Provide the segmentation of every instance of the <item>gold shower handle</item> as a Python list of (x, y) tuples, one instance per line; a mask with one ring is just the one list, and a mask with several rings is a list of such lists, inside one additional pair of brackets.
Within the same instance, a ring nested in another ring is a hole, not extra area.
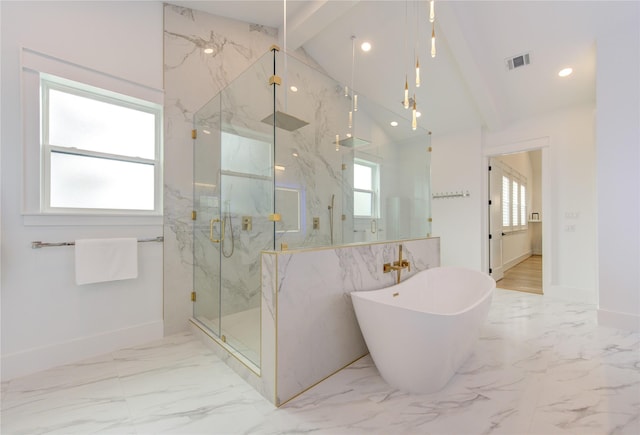
[(214, 239), (213, 232), (214, 223), (218, 223), (223, 222), (218, 218), (214, 218), (210, 220), (210, 232), (209, 237), (211, 242), (216, 243), (220, 243), (223, 239), (224, 241), (224, 225), (221, 225), (221, 229), (220, 233), (221, 235), (220, 239)]

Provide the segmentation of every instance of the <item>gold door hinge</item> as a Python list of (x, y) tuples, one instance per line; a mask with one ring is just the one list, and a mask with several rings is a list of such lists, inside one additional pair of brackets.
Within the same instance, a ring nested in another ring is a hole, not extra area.
[(196, 220), (197, 218), (197, 211), (193, 210), (191, 214), (191, 218), (192, 220)]
[(269, 220), (273, 222), (277, 222), (281, 221), (281, 215), (278, 213), (274, 213), (269, 215)]
[(197, 137), (197, 130), (195, 129), (194, 128), (191, 132), (192, 139), (196, 139)]
[(276, 75), (272, 75), (269, 79), (269, 85), (277, 84), (275, 85), (281, 85), (282, 80), (281, 77), (280, 77)]
[(427, 151), (430, 152), (432, 152), (432, 147), (430, 147), (432, 146), (428, 147)]
[(342, 170), (346, 170), (347, 169), (347, 165), (343, 163), (342, 166)]
[(269, 50), (270, 51), (280, 51), (280, 47), (279, 46), (274, 44), (273, 46), (272, 44)]
[(344, 214), (341, 215), (341, 220), (344, 221), (347, 219), (346, 215)]
[(432, 218), (428, 218), (428, 222), (432, 222)]
[(193, 291), (191, 293), (191, 301), (195, 302), (196, 300), (196, 293), (197, 292)]

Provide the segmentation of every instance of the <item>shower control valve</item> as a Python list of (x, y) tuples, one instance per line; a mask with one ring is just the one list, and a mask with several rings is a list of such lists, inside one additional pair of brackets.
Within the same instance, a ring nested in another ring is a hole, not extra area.
[(247, 231), (251, 231), (252, 229), (252, 217), (250, 216), (243, 216), (242, 219), (242, 230)]

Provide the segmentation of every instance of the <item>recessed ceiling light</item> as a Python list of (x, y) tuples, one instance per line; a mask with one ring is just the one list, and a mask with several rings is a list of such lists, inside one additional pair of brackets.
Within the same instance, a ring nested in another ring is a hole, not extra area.
[(390, 124), (393, 128), (394, 127), (398, 126), (398, 122), (397, 121), (394, 121), (390, 122)]
[(370, 51), (372, 47), (370, 43), (365, 41), (361, 45), (361, 50), (365, 52), (366, 52)]
[(207, 134), (211, 134), (212, 133), (208, 130), (204, 129), (203, 130), (202, 129), (203, 133)]
[(416, 112), (416, 116), (417, 118), (421, 117), (421, 112), (417, 111)]
[(561, 77), (566, 77), (573, 73), (573, 69), (569, 67), (567, 68), (565, 68), (560, 71), (559, 71), (558, 75)]
[(295, 86), (291, 86), (290, 89), (293, 92), (297, 92), (298, 90), (299, 89)]
[(214, 50), (212, 49), (214, 48), (206, 48), (203, 50), (205, 54), (212, 54)]
[(273, 167), (277, 170), (281, 171), (285, 171), (285, 167), (281, 165), (276, 165)]
[(292, 156), (297, 157), (300, 155), (296, 152), (294, 152), (293, 151)]

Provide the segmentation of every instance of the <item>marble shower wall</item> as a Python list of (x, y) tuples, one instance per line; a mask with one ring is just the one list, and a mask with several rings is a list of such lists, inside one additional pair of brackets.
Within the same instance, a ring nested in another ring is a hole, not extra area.
[[(194, 113), (203, 106), (269, 50), (270, 45), (277, 43), (277, 29), (232, 20), (185, 8), (166, 4), (164, 10), (164, 75), (165, 96), (164, 167), (165, 194), (164, 199), (165, 228), (164, 259), (164, 315), (165, 335), (188, 329), (188, 320), (192, 313), (192, 303), (189, 296), (193, 288), (193, 235), (191, 213), (193, 209), (193, 141), (191, 137)], [(211, 270), (202, 270), (201, 274), (209, 279)], [(214, 50), (212, 54), (204, 54), (203, 49), (209, 47)], [(201, 249), (202, 255), (211, 254)]]
[[(268, 85), (268, 78), (273, 72), (273, 53), (268, 49), (278, 42), (277, 29), (236, 21), (173, 5), (165, 5), (165, 165), (164, 322), (167, 335), (185, 329), (192, 314), (191, 290), (197, 289), (201, 315), (211, 319), (258, 306), (260, 302), (260, 250), (278, 249), (285, 242), (290, 249), (331, 245), (331, 224), (329, 205), (334, 195), (333, 224), (334, 244), (420, 237), (428, 235), (423, 212), (428, 205), (415, 203), (420, 194), (414, 186), (428, 183), (428, 171), (418, 163), (428, 144), (424, 133), (409, 146), (401, 140), (391, 138), (380, 123), (374, 122), (374, 113), (380, 118), (380, 109), (360, 95), (360, 110), (354, 114), (352, 130), (348, 129), (348, 115), (352, 101), (344, 96), (344, 86), (327, 76), (302, 49), (288, 56), (285, 69), (283, 52), (276, 52), (277, 70), (284, 82), (276, 88), (276, 109), (305, 121), (308, 125), (291, 132), (280, 128), (275, 130), (275, 179), (277, 212), (283, 212), (283, 221), (276, 224), (275, 241), (273, 237), (273, 225), (268, 219), (273, 202), (273, 179), (263, 174), (264, 163), (271, 160), (256, 152), (253, 160), (241, 155), (249, 146), (258, 151), (261, 143), (271, 150), (274, 139), (273, 126), (260, 121), (273, 112), (273, 87)], [(359, 156), (383, 163), (382, 190), (377, 234), (370, 233), (370, 220), (353, 220), (353, 158)], [(215, 216), (227, 217), (227, 237), (224, 246), (210, 244), (208, 240), (209, 220)], [(344, 140), (348, 131), (373, 143), (368, 147), (335, 147), (336, 133)], [(287, 192), (299, 197), (299, 223), (278, 202)], [(237, 146), (224, 147), (232, 154), (220, 156), (220, 125), (224, 125), (225, 145), (238, 141)], [(195, 156), (191, 133), (196, 112), (199, 150)], [(395, 223), (387, 217), (390, 204), (405, 221)], [(252, 231), (241, 231), (242, 216), (252, 216)], [(222, 250), (231, 253), (231, 234), (234, 240), (234, 254), (217, 262)], [(220, 270), (224, 271), (220, 290), (210, 284), (220, 280)], [(191, 221), (191, 210), (198, 210), (197, 221)], [(313, 229), (313, 218), (319, 218), (319, 229)], [(222, 313), (218, 312), (216, 304), (222, 298)], [(204, 54), (204, 48), (212, 48), (213, 54)], [(246, 163), (245, 167), (233, 166), (239, 161)], [(298, 88), (297, 93), (290, 90), (291, 84)], [(194, 168), (198, 175), (194, 189)], [(224, 170), (207, 170), (208, 166)]]
[[(219, 245), (210, 246), (208, 240), (209, 218), (220, 213), (231, 221), (227, 229), (227, 239), (234, 235), (235, 255), (222, 259), (223, 280), (222, 285), (223, 315), (258, 306), (260, 301), (259, 252), (287, 242), (292, 246), (315, 246), (329, 243), (328, 205), (332, 194), (336, 195), (335, 223), (336, 243), (340, 243), (338, 225), (341, 214), (341, 155), (336, 153), (332, 138), (339, 125), (345, 130), (348, 105), (344, 98), (338, 99), (338, 84), (319, 71), (318, 65), (300, 49), (290, 58), (284, 85), (295, 82), (301, 90), (297, 96), (278, 94), (278, 110), (287, 111), (311, 123), (306, 129), (290, 133), (278, 128), (276, 135), (276, 164), (286, 166), (286, 173), (277, 171), (276, 184), (283, 188), (295, 189), (300, 192), (302, 207), (301, 229), (309, 231), (294, 233), (289, 230), (277, 233), (273, 242), (273, 224), (266, 219), (271, 211), (273, 184), (257, 182), (249, 177), (233, 177), (214, 170), (207, 175), (206, 166), (219, 167), (222, 162), (214, 156), (219, 148), (220, 123), (224, 124), (226, 132), (241, 138), (252, 137), (273, 144), (273, 128), (260, 121), (273, 111), (273, 93), (267, 81), (272, 72), (272, 53), (268, 49), (279, 41), (276, 29), (232, 20), (185, 8), (166, 4), (165, 9), (165, 190), (164, 201), (165, 223), (164, 268), (165, 333), (170, 334), (185, 329), (192, 314), (191, 291), (197, 287), (203, 316), (214, 318), (218, 315), (216, 302), (220, 296), (211, 284), (220, 279), (220, 269), (216, 263), (221, 251)], [(198, 141), (210, 141), (195, 157), (191, 133), (194, 115), (199, 112), (198, 126), (212, 132), (208, 139), (199, 131)], [(253, 232), (241, 231), (241, 218), (247, 214), (253, 218)], [(313, 216), (321, 217), (320, 231), (311, 231)], [(195, 245), (191, 210), (198, 210)], [(283, 55), (279, 53), (278, 74), (284, 70)], [(198, 174), (194, 203), (194, 165)], [(227, 254), (231, 251), (230, 239), (223, 248)], [(213, 54), (204, 54), (204, 48), (213, 48)], [(264, 191), (266, 184), (271, 185), (271, 192)], [(292, 162), (294, 152), (301, 157)]]

